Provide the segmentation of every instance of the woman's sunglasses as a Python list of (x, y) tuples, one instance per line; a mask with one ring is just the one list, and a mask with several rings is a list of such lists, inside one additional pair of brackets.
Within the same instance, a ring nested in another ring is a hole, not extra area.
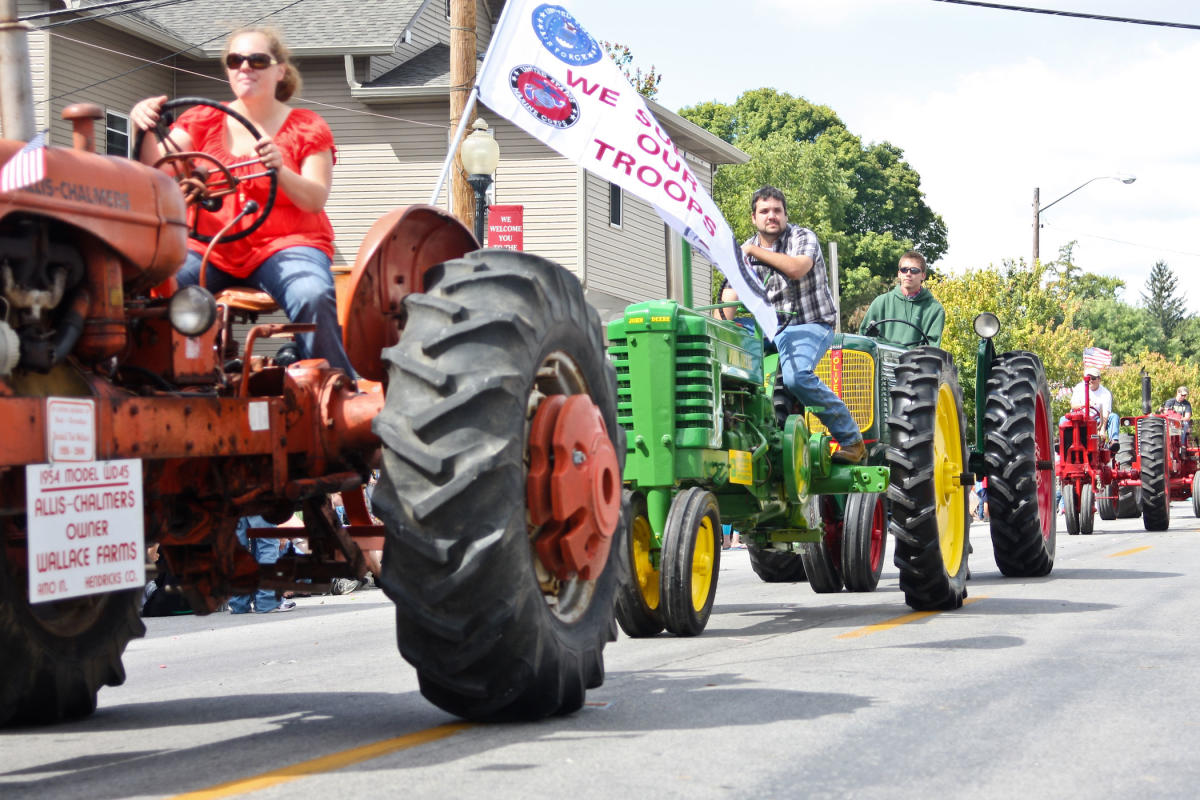
[(260, 53), (247, 54), (229, 53), (225, 58), (225, 63), (228, 69), (233, 70), (239, 69), (243, 63), (248, 63), (250, 67), (256, 70), (262, 70), (278, 63), (274, 57), (267, 53)]
[(923, 272), (922, 268), (900, 267), (898, 271), (902, 274), (915, 274)]

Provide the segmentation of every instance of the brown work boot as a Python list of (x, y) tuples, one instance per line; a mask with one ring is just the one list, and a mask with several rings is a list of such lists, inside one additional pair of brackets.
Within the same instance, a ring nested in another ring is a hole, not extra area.
[(855, 464), (861, 463), (865, 458), (867, 453), (864, 441), (860, 438), (855, 441), (841, 447), (831, 455), (832, 462), (842, 463)]

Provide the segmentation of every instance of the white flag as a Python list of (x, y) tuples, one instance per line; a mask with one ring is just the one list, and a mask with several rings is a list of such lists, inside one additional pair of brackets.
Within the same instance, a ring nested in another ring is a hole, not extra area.
[(45, 153), (48, 128), (40, 132), (15, 154), (0, 170), (0, 191), (5, 192), (13, 191), (41, 181), (45, 174)]
[(490, 108), (589, 171), (652, 204), (662, 219), (723, 272), (769, 338), (773, 338), (778, 327), (775, 313), (755, 272), (746, 265), (739, 245), (719, 209), (687, 165), (667, 133), (597, 40), (581, 26), (573, 9), (584, 4), (576, 0), (547, 3), (536, 0), (509, 0), (493, 36), (479, 79), (480, 98)]

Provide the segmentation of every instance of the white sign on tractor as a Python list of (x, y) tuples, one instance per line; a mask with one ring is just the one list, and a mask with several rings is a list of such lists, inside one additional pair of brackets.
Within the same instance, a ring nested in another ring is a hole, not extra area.
[(143, 495), (141, 461), (136, 459), (96, 461), (96, 415), (94, 399), (50, 397), (46, 402), (47, 455), (51, 463), (26, 465), (26, 505), (28, 540), (29, 603), (33, 604), (145, 586)]

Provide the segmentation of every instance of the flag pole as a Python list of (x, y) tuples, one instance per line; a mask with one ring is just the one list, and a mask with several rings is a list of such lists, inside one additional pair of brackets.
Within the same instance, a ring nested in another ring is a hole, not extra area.
[(466, 125), (470, 118), (479, 94), (479, 88), (477, 83), (472, 89), (462, 113), (457, 129), (452, 140), (438, 180), (429, 200), (429, 205), (436, 205), (438, 197), (444, 185), (455, 157), (459, 145), (463, 137)]

